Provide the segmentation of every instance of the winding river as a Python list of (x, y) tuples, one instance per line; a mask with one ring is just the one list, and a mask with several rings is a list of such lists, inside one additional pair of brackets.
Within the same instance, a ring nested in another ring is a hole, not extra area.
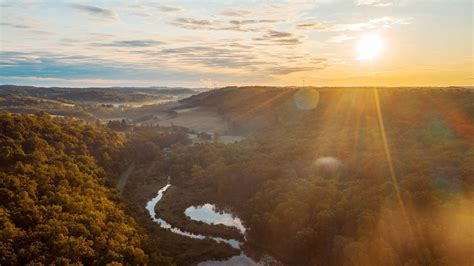
[(207, 203), (199, 206), (191, 206), (185, 210), (185, 215), (192, 220), (199, 221), (209, 224), (215, 225), (220, 224), (238, 229), (241, 234), (245, 236), (246, 229), (243, 225), (241, 221), (238, 217), (234, 217), (231, 213), (217, 211), (216, 207), (212, 204)]
[[(171, 185), (168, 179), (168, 184), (161, 188), (158, 192), (156, 196), (146, 203), (146, 207), (152, 220), (162, 228), (183, 236), (198, 239), (204, 239), (208, 238), (220, 243), (222, 242), (227, 244), (236, 249), (241, 250), (241, 254), (237, 256), (234, 256), (224, 261), (208, 261), (200, 262), (197, 266), (239, 265), (247, 265), (251, 266), (258, 265), (266, 265), (274, 259), (266, 255), (262, 260), (257, 263), (242, 252), (240, 241), (233, 239), (226, 239), (218, 237), (213, 237), (192, 233), (173, 226), (161, 218), (158, 217), (155, 210), (157, 204), (162, 198), (164, 194), (171, 186)], [(238, 229), (243, 234), (245, 240), (245, 233), (246, 229), (239, 218), (225, 212), (217, 212), (215, 206), (211, 204), (206, 204), (199, 206), (192, 206), (186, 209), (185, 214), (187, 216), (193, 220), (200, 221), (210, 224), (221, 224), (234, 227)]]

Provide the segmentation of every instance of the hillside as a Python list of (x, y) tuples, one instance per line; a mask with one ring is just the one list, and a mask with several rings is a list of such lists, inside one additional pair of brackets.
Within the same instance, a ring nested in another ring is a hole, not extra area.
[[(1, 165), (0, 193), (3, 231), (0, 254), (2, 262), (25, 263), (31, 262), (52, 263), (78, 262), (103, 264), (108, 262), (189, 265), (216, 260), (231, 262), (241, 258), (250, 265), (261, 260), (269, 261), (271, 265), (467, 265), (474, 260), (471, 250), (474, 234), (470, 221), (474, 220), (474, 211), (471, 203), (474, 199), (474, 94), (472, 90), (461, 88), (291, 88), (266, 87), (229, 87), (196, 95), (161, 109), (171, 119), (131, 126), (121, 122), (115, 123), (122, 137), (97, 123), (90, 127), (79, 119), (53, 118), (46, 114), (24, 115), (3, 113), (0, 117)], [(162, 121), (181, 121), (184, 125), (206, 128), (205, 123), (217, 122), (227, 124), (227, 133), (241, 134), (244, 138), (225, 143), (215, 139), (194, 143), (189, 139), (190, 130), (179, 125), (159, 126)], [(229, 226), (209, 224), (191, 219), (184, 214), (189, 207), (212, 203), (220, 213), (232, 213), (246, 229), (244, 235)], [(239, 248), (213, 240), (209, 237), (241, 240)], [(169, 189), (150, 210), (144, 207), (164, 188)], [(127, 178), (120, 183), (117, 178), (125, 171)], [(118, 183), (123, 192), (120, 196), (114, 188)], [(168, 222), (170, 227), (162, 227), (158, 219)], [(193, 239), (192, 233), (203, 237)], [(149, 115), (157, 115), (149, 108)]]
[(40, 114), (33, 116), (0, 113), (0, 227), (2, 233), (0, 237), (0, 265), (43, 264), (65, 264), (76, 263), (105, 265), (110, 262), (141, 264), (150, 261), (142, 248), (145, 237), (133, 219), (125, 213), (114, 190), (108, 188), (103, 184), (120, 169), (124, 159), (117, 157), (124, 142), (113, 133), (99, 130), (86, 125), (82, 122), (71, 120), (53, 120), (48, 114)]
[(184, 98), (197, 93), (195, 90), (184, 88), (152, 87), (129, 87), (89, 88), (53, 87), (44, 87), (0, 85), (0, 110), (14, 113), (33, 114), (40, 112), (45, 112), (57, 116), (75, 117), (84, 120), (92, 122), (99, 120), (105, 122), (111, 120), (120, 120), (125, 119), (133, 121), (141, 121), (146, 120), (163, 111), (163, 107), (168, 103)]
[(167, 95), (188, 95), (196, 93), (194, 90), (185, 88), (150, 87), (145, 88), (135, 87), (123, 87), (95, 88), (91, 87), (85, 88), (57, 87), (40, 87), (28, 86), (0, 85), (0, 96), (28, 96), (43, 99), (49, 99), (75, 101), (82, 102), (86, 101), (91, 102), (138, 102), (155, 100)]
[[(334, 105), (341, 105), (341, 109), (349, 109), (356, 104), (363, 105), (369, 102), (362, 102), (361, 95), (367, 95), (373, 88), (314, 88), (308, 87), (304, 88), (292, 87), (227, 87), (198, 94), (182, 100), (178, 108), (204, 108), (211, 111), (224, 118), (230, 125), (231, 131), (243, 134), (249, 134), (285, 124), (290, 121), (302, 119), (309, 114), (318, 114)], [(408, 115), (409, 111), (417, 108), (433, 110), (443, 108), (447, 110), (448, 106), (439, 106), (444, 102), (461, 106), (463, 112), (469, 117), (474, 116), (474, 108), (470, 102), (473, 98), (474, 90), (462, 87), (440, 88), (389, 88), (379, 88), (381, 101), (389, 101), (390, 106), (385, 106), (389, 115), (397, 108)], [(311, 108), (306, 108), (307, 103)]]
[[(172, 176), (177, 190), (165, 200), (163, 209), (179, 208), (167, 219), (175, 219), (185, 230), (196, 230), (181, 214), (185, 207), (200, 203), (211, 202), (233, 210), (249, 228), (247, 249), (257, 254), (268, 253), (288, 265), (352, 265), (439, 265), (448, 264), (465, 265), (474, 259), (469, 249), (473, 246), (474, 232), (470, 223), (474, 218), (472, 204), (474, 197), (474, 104), (474, 93), (466, 89), (434, 88), (386, 88), (378, 90), (378, 98), (372, 89), (314, 89), (313, 93), (305, 90), (304, 95), (313, 97), (312, 101), (301, 101), (298, 88), (225, 88), (192, 97), (181, 102), (185, 108), (205, 108), (218, 112), (242, 132), (251, 135), (245, 141), (227, 145), (213, 143), (174, 147), (161, 162), (150, 163), (142, 173), (161, 173)], [(134, 183), (136, 190), (140, 192), (140, 183)], [(379, 117), (377, 104), (381, 112)]]

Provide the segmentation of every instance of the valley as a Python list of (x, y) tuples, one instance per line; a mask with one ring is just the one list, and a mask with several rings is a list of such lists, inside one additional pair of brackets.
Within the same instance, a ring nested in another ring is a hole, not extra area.
[[(3, 210), (14, 232), (5, 239), (13, 239), (9, 248), (15, 251), (30, 245), (22, 230), (39, 230), (43, 224), (51, 224), (53, 218), (45, 217), (22, 226), (12, 211), (20, 208), (23, 200), (11, 194), (22, 189), (7, 180), (14, 177), (27, 182), (19, 168), (11, 163), (21, 159), (26, 170), (33, 163), (55, 164), (50, 160), (61, 160), (61, 153), (71, 154), (82, 173), (102, 173), (100, 178), (91, 181), (68, 181), (72, 190), (82, 187), (78, 195), (87, 195), (88, 182), (95, 183), (137, 232), (135, 260), (155, 265), (315, 265), (322, 261), (327, 265), (348, 265), (355, 262), (368, 265), (419, 263), (434, 264), (450, 261), (462, 264), (472, 259), (469, 249), (472, 243), (473, 232), (465, 221), (474, 218), (470, 203), (474, 194), (473, 142), (474, 92), (468, 88), (378, 88), (379, 98), (374, 98), (374, 88), (315, 88), (229, 87), (202, 93), (170, 103), (147, 106), (129, 106), (126, 114), (142, 113), (136, 120), (131, 116), (116, 123), (106, 122), (107, 117), (93, 123), (74, 116), (50, 116), (47, 109), (29, 115), (2, 113), (3, 136), (15, 136), (16, 132), (23, 132), (21, 138), (15, 137), (17, 144), (4, 146), (3, 169), (4, 177), (2, 183)], [(385, 155), (386, 147), (382, 135), (376, 108), (378, 99), (381, 107), (386, 135), (397, 180), (393, 181)], [(66, 225), (70, 239), (88, 239), (84, 244), (94, 251), (102, 240), (91, 233), (80, 233)], [(129, 257), (103, 255), (99, 253), (88, 253), (89, 259), (123, 263), (131, 261)], [(33, 187), (27, 193), (34, 202), (53, 208), (54, 204), (38, 198), (54, 197), (43, 190), (34, 192)], [(74, 149), (60, 146), (61, 138), (70, 138), (68, 134), (78, 134), (83, 138)], [(64, 184), (59, 179), (50, 185), (61, 197)], [(31, 129), (23, 126), (16, 129), (12, 121), (33, 121)], [(46, 160), (40, 151), (45, 147), (55, 147), (57, 155), (48, 154)], [(45, 128), (35, 133), (46, 142), (31, 139), (36, 123)], [(51, 262), (60, 260), (45, 256), (36, 262)], [(90, 153), (90, 159), (77, 155), (78, 151)], [(429, 250), (429, 255), (419, 256), (421, 247)], [(62, 253), (62, 259), (75, 260), (67, 253)], [(97, 230), (86, 224), (87, 232)], [(12, 142), (2, 136), (3, 144)], [(48, 250), (45, 245), (40, 251), (46, 254)], [(51, 137), (52, 129), (59, 136)], [(67, 214), (75, 209), (65, 208)]]
[(474, 266), (474, 58), (473, 1), (343, 0), (267, 0), (263, 1), (153, 0), (112, 1), (40, 0), (0, 0), (0, 266), (34, 265), (149, 266)]

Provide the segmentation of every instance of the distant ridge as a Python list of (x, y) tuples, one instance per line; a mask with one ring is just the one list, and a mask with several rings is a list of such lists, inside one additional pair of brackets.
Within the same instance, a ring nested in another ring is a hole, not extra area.
[(122, 86), (103, 87), (99, 87), (95, 86), (91, 87), (73, 87), (53, 86), (49, 86), (45, 87), (41, 86), (26, 86), (20, 85), (4, 84), (0, 85), (0, 89), (69, 89), (73, 90), (80, 89), (109, 89), (132, 90), (172, 90), (170, 89), (177, 90), (187, 90), (195, 92), (205, 90), (202, 88), (192, 88), (178, 87), (156, 86), (150, 86), (144, 87), (136, 86), (138, 87), (132, 86), (128, 86), (120, 87)]

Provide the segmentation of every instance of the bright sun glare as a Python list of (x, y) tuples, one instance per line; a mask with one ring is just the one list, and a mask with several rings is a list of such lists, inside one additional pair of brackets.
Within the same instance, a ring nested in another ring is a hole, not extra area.
[(384, 46), (384, 43), (381, 37), (377, 35), (373, 34), (364, 36), (359, 40), (357, 48), (358, 55), (358, 59), (362, 61), (371, 60), (380, 55), (383, 50)]

